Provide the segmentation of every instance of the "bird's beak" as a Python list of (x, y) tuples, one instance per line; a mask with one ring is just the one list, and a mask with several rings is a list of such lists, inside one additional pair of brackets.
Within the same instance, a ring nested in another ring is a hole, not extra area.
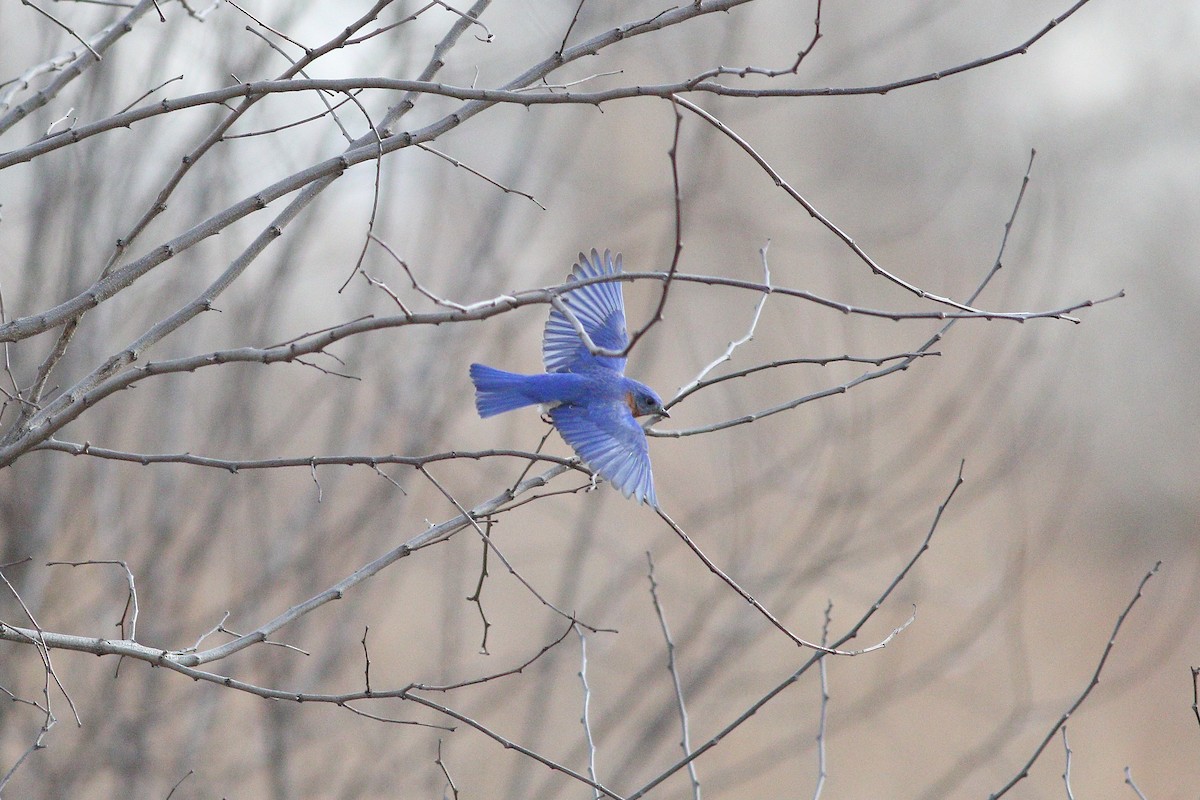
[(670, 419), (670, 414), (664, 408), (660, 408), (657, 413), (663, 418)]

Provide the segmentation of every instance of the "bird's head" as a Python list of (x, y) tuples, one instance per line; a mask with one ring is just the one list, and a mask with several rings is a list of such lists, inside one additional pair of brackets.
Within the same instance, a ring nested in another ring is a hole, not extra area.
[(650, 388), (634, 381), (630, 381), (631, 386), (626, 394), (626, 401), (634, 418), (649, 415), (655, 415), (665, 418), (670, 416), (663, 406), (661, 398)]

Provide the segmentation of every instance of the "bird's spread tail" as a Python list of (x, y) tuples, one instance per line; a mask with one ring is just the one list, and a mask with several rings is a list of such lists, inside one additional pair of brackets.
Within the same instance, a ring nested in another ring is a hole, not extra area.
[(530, 398), (525, 391), (528, 376), (508, 372), (477, 363), (471, 365), (469, 369), (470, 377), (476, 389), (476, 406), (480, 417), (485, 418), (526, 406), (536, 404), (538, 400)]

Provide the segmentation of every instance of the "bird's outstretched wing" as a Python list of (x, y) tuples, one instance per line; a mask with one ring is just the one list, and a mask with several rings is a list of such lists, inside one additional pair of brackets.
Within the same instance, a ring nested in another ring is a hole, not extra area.
[[(621, 285), (617, 280), (590, 285), (562, 295), (563, 302), (575, 314), (595, 345), (607, 349), (620, 350), (628, 343)], [(566, 372), (599, 365), (623, 374), (626, 359), (595, 356), (588, 349), (568, 319), (558, 309), (552, 308), (545, 328), (543, 340), (543, 357), (546, 372)], [(595, 277), (620, 274), (622, 266), (620, 253), (614, 257), (607, 249), (602, 256), (594, 248), (589, 257), (581, 252), (567, 281), (572, 282)]]
[(611, 483), (627, 497), (634, 496), (638, 502), (646, 502), (654, 507), (658, 505), (654, 489), (647, 440), (643, 430), (623, 403), (605, 402), (585, 405), (561, 405), (551, 409), (550, 415), (561, 436), (594, 472)]

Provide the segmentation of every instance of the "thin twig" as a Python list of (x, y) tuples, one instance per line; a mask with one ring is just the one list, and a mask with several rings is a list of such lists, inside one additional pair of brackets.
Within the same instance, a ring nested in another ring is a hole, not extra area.
[(459, 10), (440, 0), (432, 0), (433, 3), (440, 7), (457, 15), (465, 21), (470, 24), (478, 26), (484, 31), (484, 38), (474, 37), (479, 41), (489, 43), (494, 40), (494, 35), (486, 25), (475, 16), (470, 15)]
[(119, 560), (88, 560), (84, 561), (53, 561), (47, 562), (47, 566), (63, 565), (74, 567), (89, 565), (116, 565), (121, 567), (125, 574), (128, 592), (125, 606), (122, 614), (116, 625), (121, 631), (121, 638), (136, 641), (137, 637), (136, 629), (139, 612), (139, 607), (134, 576), (126, 561)]
[(236, 474), (243, 471), (320, 466), (368, 466), (378, 469), (379, 465), (394, 465), (417, 466), (451, 460), (480, 460), (494, 458), (514, 458), (524, 460), (531, 465), (541, 462), (569, 467), (576, 467), (579, 459), (519, 450), (448, 451), (420, 456), (403, 456), (392, 454), (315, 455), (243, 460), (218, 458), (188, 453), (143, 453), (115, 450), (94, 445), (86, 441), (81, 443), (50, 439), (32, 449), (61, 452), (72, 455), (119, 461), (146, 466), (153, 464), (174, 463), (221, 470)]
[(388, 287), (387, 284), (374, 278), (362, 268), (361, 273), (371, 286), (378, 288), (390, 297), (405, 315), (411, 318), (412, 313), (395, 292)]
[(1139, 800), (1148, 800), (1133, 780), (1130, 766), (1124, 767), (1125, 783), (1130, 786), (1130, 787), (1137, 796)]
[[(465, 599), (476, 605), (482, 622), (482, 631), (480, 649), (481, 654), (488, 655), (487, 640), (491, 624), (486, 615), (482, 601), (482, 592), (485, 581), (488, 576), (488, 554), (490, 549), (486, 540), (481, 542), (481, 565), (477, 584), (472, 594)], [(490, 538), (493, 521), (488, 519), (487, 530)]]
[(434, 702), (418, 695), (408, 695), (405, 699), (418, 703), (469, 726), (500, 744), (506, 749), (513, 750), (555, 771), (559, 772), (580, 782), (615, 800), (629, 800), (613, 790), (564, 765), (553, 760), (502, 735), (474, 719), (445, 705)]
[(81, 37), (70, 27), (49, 13), (37, 6), (29, 0), (21, 0), (22, 4), (32, 9), (42, 15), (71, 36), (90, 52), (97, 62), (102, 60), (100, 53), (89, 43)]
[(1197, 719), (1198, 724), (1200, 724), (1200, 667), (1192, 666), (1191, 670), (1193, 682), (1193, 698), (1192, 709)]
[[(827, 669), (828, 659), (821, 657), (819, 663), (820, 707), (818, 729), (816, 738), (817, 748), (817, 779), (813, 795), (813, 800), (820, 800), (827, 777), (826, 748), (826, 737), (829, 697)], [(825, 646), (828, 642), (829, 629), (831, 624), (833, 603), (831, 598), (825, 607), (821, 643)]]
[(1100, 675), (1115, 644), (1116, 638), (1126, 618), (1137, 602), (1142, 596), (1145, 586), (1161, 567), (1163, 562), (1159, 561), (1143, 576), (1133, 596), (1119, 615), (1090, 680), (1082, 692), (1053, 725), (1029, 758), (1015, 775), (999, 790), (989, 796), (989, 800), (995, 800), (1005, 794), (1028, 775), (1029, 771), (1058, 731), (1084, 702), (1099, 682)]
[[(261, 644), (278, 647), (298, 653), (305, 656), (311, 656), (311, 652), (305, 650), (297, 646), (265, 638), (261, 640)], [(223, 624), (218, 627), (218, 631), (234, 637), (239, 638), (245, 635), (226, 627)]]
[(593, 81), (599, 78), (624, 74), (624, 70), (617, 69), (595, 73), (581, 78), (558, 83), (550, 83), (544, 79), (538, 84), (514, 90), (520, 92), (545, 91), (561, 90)]
[(243, 14), (261, 27), (270, 32), (301, 49), (307, 55), (311, 55), (312, 49), (304, 45), (275, 28), (267, 24), (259, 19), (232, 0), (226, 0), (227, 3)]
[[(375, 125), (370, 123), (370, 131), (375, 139), (374, 143), (378, 150), (378, 158), (374, 159), (374, 176), (371, 209), (367, 224), (366, 236), (363, 240), (354, 268), (338, 290), (339, 294), (343, 292), (357, 273), (361, 273), (367, 277), (362, 265), (371, 241), (375, 239), (374, 232), (378, 213), (381, 194), (383, 153), (382, 140)], [(366, 113), (362, 105), (355, 100), (356, 105)]]
[(345, 41), (347, 46), (356, 45), (408, 23), (414, 21), (418, 18), (425, 12), (437, 6), (435, 2), (428, 2), (423, 6), (397, 22), (382, 26), (360, 36)]
[(1071, 771), (1072, 751), (1070, 747), (1068, 739), (1067, 726), (1064, 724), (1061, 729), (1063, 743), (1065, 754), (1065, 764), (1062, 776), (1065, 788), (1067, 800), (1075, 800), (1071, 785)]
[(824, 646), (801, 638), (792, 632), (764, 606), (715, 564), (686, 533), (683, 529), (660, 508), (655, 508), (658, 514), (676, 534), (700, 559), (709, 569), (740, 596), (749, 603), (763, 616), (798, 646), (807, 647), (828, 655), (851, 656), (860, 655), (882, 649), (909, 626), (915, 618), (915, 613), (878, 643), (859, 650), (841, 650)]
[[(411, 269), (405, 261), (399, 257), (393, 249), (385, 242), (377, 237), (372, 233), (368, 233), (368, 240), (373, 241), (385, 250), (388, 255), (402, 268), (408, 277), (414, 290), (431, 300), (434, 304), (453, 311), (464, 312), (468, 310), (466, 306), (439, 297), (419, 283)], [(416, 318), (410, 312), (408, 318)]]
[(347, 702), (339, 705), (354, 714), (374, 721), (397, 725), (420, 727), (449, 732), (455, 731), (453, 727), (413, 720), (401, 719), (373, 713), (363, 710)]
[(317, 495), (316, 500), (319, 505), (323, 499), (323, 493), (322, 488), (318, 479), (316, 461), (311, 461), (309, 465), (311, 477), (316, 489)]
[(427, 469), (424, 465), (419, 465), (415, 468), (424, 475), (455, 508), (497, 556), (509, 572), (542, 604), (563, 618), (579, 624), (593, 632), (615, 632), (611, 629), (599, 628), (580, 621), (574, 614), (564, 611), (544, 597), (526, 578), (513, 567), (511, 563), (490, 537), (479, 524), (475, 516), (468, 512), (465, 508)]
[(786, 75), (796, 75), (803, 61), (814, 48), (822, 36), (821, 31), (821, 20), (822, 4), (821, 0), (817, 0), (813, 34), (808, 44), (800, 50), (792, 64), (786, 67), (776, 69), (764, 67), (750, 66), (735, 68), (720, 66), (707, 71), (696, 77), (692, 81), (702, 81), (706, 79), (723, 75), (732, 75), (742, 78), (752, 75), (774, 78)]
[(678, 163), (678, 150), (683, 117), (677, 106), (673, 104), (674, 125), (672, 142), (668, 152), (672, 181), (675, 237), (672, 259), (663, 282), (658, 302), (653, 313), (647, 321), (630, 335), (627, 342), (620, 352), (620, 356), (624, 356), (633, 350), (639, 341), (653, 326), (662, 321), (671, 286), (678, 269), (683, 247), (682, 234), (683, 223), (681, 190)]
[[(0, 568), (0, 577), (33, 626), (34, 636), (25, 638), (31, 639), (42, 658), (43, 664), (48, 681), (52, 680), (55, 685), (66, 700), (78, 727), (82, 727), (82, 721), (70, 695), (60, 680), (54, 668), (50, 654), (50, 648), (47, 644), (41, 627), (19, 593)], [(47, 709), (50, 709), (50, 700), (47, 686), (46, 697)]]
[[(348, 144), (353, 144), (354, 138), (349, 132), (335, 111), (333, 105), (329, 100), (324, 91), (318, 90), (316, 94), (326, 109), (326, 113), (333, 119)], [(246, 26), (245, 30), (251, 34), (258, 37), (270, 48), (295, 68), (297, 61), (290, 56), (278, 45), (269, 39), (266, 35), (250, 26)], [(298, 74), (306, 78), (311, 77), (307, 71), (302, 68), (298, 68)], [(347, 92), (347, 100), (353, 100), (356, 93)]]
[(147, 97), (175, 81), (183, 80), (185, 76), (181, 74), (164, 81), (156, 86), (145, 92), (119, 111), (118, 114), (123, 114), (131, 109)]
[(878, 264), (854, 239), (820, 211), (786, 181), (782, 175), (745, 139), (721, 120), (692, 102), (681, 97), (674, 97), (673, 101), (707, 122), (736, 144), (752, 158), (768, 176), (809, 214), (839, 239), (862, 261), (869, 267), (874, 274), (880, 276), (920, 298), (951, 307), (959, 311), (974, 312), (979, 311), (969, 305), (926, 291), (890, 272)]
[[(614, 28), (562, 52), (558, 52), (526, 72), (522, 78), (499, 89), (479, 89), (431, 82), (436, 69), (428, 69), (416, 81), (375, 77), (305, 81), (298, 82), (287, 79), (249, 83), (144, 107), (122, 115), (115, 115), (75, 133), (73, 139), (129, 126), (133, 121), (195, 105), (224, 103), (232, 99), (277, 92), (306, 91), (316, 88), (341, 91), (369, 88), (389, 89), (408, 93), (396, 107), (398, 113), (385, 119), (382, 128), (387, 131), (420, 94), (433, 94), (487, 104), (572, 104), (595, 106), (618, 100), (651, 96), (667, 99), (686, 93), (701, 93), (742, 98), (809, 97), (880, 95), (970, 71), (1027, 52), (1029, 48), (1090, 1), (1080, 0), (1026, 40), (1006, 50), (956, 66), (883, 84), (864, 86), (814, 88), (769, 87), (737, 88), (698, 78), (670, 84), (650, 85), (629, 85), (592, 93), (528, 92), (528, 87), (564, 64), (595, 53), (626, 38), (676, 25), (694, 16), (723, 12), (751, 0), (727, 0), (704, 3), (703, 7), (681, 6), (659, 15), (655, 19)], [(27, 161), (42, 153), (73, 142), (60, 141), (52, 144), (38, 143), (0, 157), (0, 169), (9, 165), (8, 158)], [(0, 119), (0, 132), (5, 128), (4, 120), (24, 118), (31, 109), (23, 108)], [(337, 43), (338, 47), (362, 41), (348, 35)], [(442, 48), (436, 48), (431, 64), (441, 64)], [(4, 96), (0, 96), (0, 112), (5, 108)], [(327, 52), (331, 47), (323, 46), (315, 52)], [(455, 112), (460, 119), (466, 115)]]
[(577, 621), (571, 620), (559, 636), (545, 645), (535, 654), (518, 665), (509, 669), (490, 674), (484, 677), (470, 679), (454, 683), (441, 685), (429, 684), (413, 684), (408, 688), (424, 691), (448, 692), (497, 680), (502, 678), (520, 674), (547, 653), (566, 639), (569, 634), (574, 630)]
[(452, 797), (456, 800), (459, 796), (458, 790), (444, 762), (442, 754), (442, 739), (438, 738), (437, 755), (434, 763), (439, 767), (452, 793)]
[(370, 670), (371, 665), (367, 641), (369, 630), (369, 626), (364, 626), (364, 632), (361, 641), (361, 645), (363, 650), (364, 662), (364, 684), (366, 695), (371, 695)]
[[(676, 646), (673, 640), (657, 590), (658, 586), (654, 574), (654, 563), (650, 552), (646, 551), (651, 598), (660, 625), (667, 651), (667, 667), (671, 677), (680, 721), (681, 733), (680, 745), (685, 758), (690, 757), (692, 752), (689, 720), (681, 681), (676, 662)], [(701, 800), (701, 785), (698, 778), (695, 761), (688, 761), (687, 768), (692, 790), (693, 800)]]
[(441, 158), (457, 168), (463, 169), (506, 193), (513, 194), (526, 198), (539, 207), (543, 211), (547, 211), (546, 207), (531, 194), (507, 186), (451, 156), (425, 144), (417, 144), (418, 148)]
[(579, 3), (567, 27), (557, 52), (560, 58), (566, 48), (567, 41), (579, 18), (581, 11), (586, 0), (579, 0)]
[(927, 357), (940, 357), (943, 353), (935, 351), (914, 352), (910, 351), (880, 357), (852, 356), (848, 354), (825, 357), (801, 357), (774, 360), (743, 369), (725, 373), (714, 378), (691, 382), (679, 390), (665, 406), (669, 410), (688, 396), (698, 391), (720, 383), (741, 378), (764, 371), (788, 366), (801, 365), (826, 366), (833, 363), (852, 363), (873, 365), (879, 367), (890, 362), (905, 360), (912, 361)]
[[(598, 781), (596, 769), (596, 747), (591, 728), (590, 709), (591, 690), (587, 678), (587, 649), (586, 636), (582, 629), (576, 624), (573, 628), (578, 636), (580, 643), (580, 669), (578, 673), (582, 686), (582, 711), (580, 720), (584, 730), (586, 747), (588, 755), (588, 776), (594, 782)], [(600, 800), (600, 793), (598, 788), (593, 787), (593, 800)]]
[[(731, 733), (743, 725), (771, 701), (796, 682), (810, 669), (825, 657), (825, 653), (818, 651), (790, 675), (752, 703), (734, 719), (723, 727), (686, 757), (672, 765), (627, 797), (627, 800), (637, 800), (708, 751), (715, 747)], [(938, 509), (926, 537), (912, 557), (900, 570), (889, 584), (854, 625), (827, 649), (835, 649), (854, 639), (865, 625), (883, 605), (896, 588), (911, 571), (917, 562), (926, 551), (946, 509), (962, 482), (962, 464), (953, 486)]]
[[(706, 385), (705, 378), (719, 365), (732, 359), (733, 353), (737, 348), (753, 339), (763, 309), (770, 292), (766, 291), (761, 294), (756, 304), (747, 330), (743, 336), (729, 342), (724, 352), (702, 369), (691, 382), (681, 387), (666, 405), (668, 409), (693, 392)], [(770, 243), (769, 239), (760, 250), (763, 272), (763, 286), (771, 287), (771, 276), (767, 253)], [(724, 376), (708, 383), (714, 383), (728, 378)]]
[(189, 769), (173, 786), (164, 800), (169, 800), (182, 783), (189, 777), (194, 774), (193, 770)]
[(336, 118), (336, 110), (349, 102), (364, 90), (357, 90), (352, 92), (338, 103), (328, 106), (326, 110), (299, 120), (269, 128), (236, 134), (226, 134), (222, 137), (225, 141), (256, 137), (275, 133), (297, 127), (332, 115)]

